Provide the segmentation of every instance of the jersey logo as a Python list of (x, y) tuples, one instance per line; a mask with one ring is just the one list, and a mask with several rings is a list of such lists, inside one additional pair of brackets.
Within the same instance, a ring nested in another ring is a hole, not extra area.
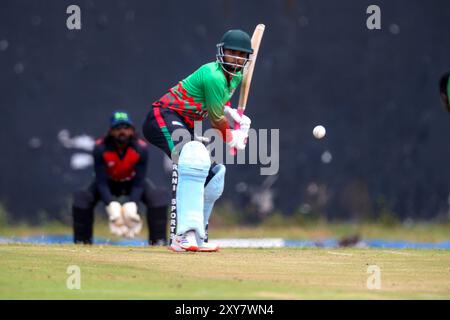
[(172, 125), (180, 126), (184, 127), (184, 126), (181, 122), (177, 121), (172, 121)]

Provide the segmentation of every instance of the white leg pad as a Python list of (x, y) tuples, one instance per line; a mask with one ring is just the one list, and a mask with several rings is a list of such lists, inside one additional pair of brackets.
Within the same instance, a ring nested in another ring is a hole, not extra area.
[(190, 230), (195, 230), (197, 235), (201, 238), (205, 238), (204, 219), (204, 185), (211, 163), (209, 152), (203, 144), (197, 141), (186, 143), (181, 151), (178, 163), (178, 183), (176, 193), (177, 217), (177, 229), (176, 233), (180, 235)]
[(203, 212), (204, 218), (204, 224), (205, 228), (208, 223), (212, 210), (216, 200), (222, 195), (224, 188), (224, 183), (226, 170), (225, 166), (221, 164), (217, 164), (212, 170), (214, 173), (214, 175), (205, 188), (204, 193), (204, 208)]

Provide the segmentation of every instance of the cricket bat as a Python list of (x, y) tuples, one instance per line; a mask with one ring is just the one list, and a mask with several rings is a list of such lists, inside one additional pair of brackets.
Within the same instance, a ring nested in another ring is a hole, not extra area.
[[(253, 54), (249, 55), (251, 60), (245, 68), (240, 90), (240, 94), (239, 99), (237, 111), (242, 116), (246, 108), (249, 92), (253, 74), (256, 61), (258, 54), (259, 49), (265, 29), (265, 24), (258, 24), (255, 29), (251, 41), (253, 50)], [(237, 149), (232, 147), (231, 152), (232, 155), (236, 155)], [(240, 125), (235, 121), (235, 129), (239, 129)]]

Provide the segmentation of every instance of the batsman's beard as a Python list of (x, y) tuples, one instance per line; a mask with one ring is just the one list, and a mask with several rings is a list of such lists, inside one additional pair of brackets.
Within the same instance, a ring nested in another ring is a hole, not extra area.
[(233, 73), (235, 74), (239, 73), (242, 69), (242, 67), (237, 67), (233, 65), (225, 64), (223, 65), (226, 71), (233, 74)]

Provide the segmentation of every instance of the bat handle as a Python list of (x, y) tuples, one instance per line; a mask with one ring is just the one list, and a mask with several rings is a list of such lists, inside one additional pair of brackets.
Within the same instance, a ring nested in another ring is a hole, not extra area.
[[(237, 154), (237, 149), (233, 147), (233, 148), (230, 149), (230, 153), (233, 157), (234, 156)], [(234, 125), (234, 129), (236, 130), (240, 129), (240, 124), (237, 122), (235, 122)], [(242, 116), (244, 112), (245, 111), (241, 108), (238, 108), (237, 110), (239, 115)]]
[[(240, 123), (236, 122), (234, 124), (234, 129), (236, 130), (240, 129)], [(244, 113), (243, 109), (239, 108), (237, 110), (238, 114), (242, 117), (243, 113)]]

